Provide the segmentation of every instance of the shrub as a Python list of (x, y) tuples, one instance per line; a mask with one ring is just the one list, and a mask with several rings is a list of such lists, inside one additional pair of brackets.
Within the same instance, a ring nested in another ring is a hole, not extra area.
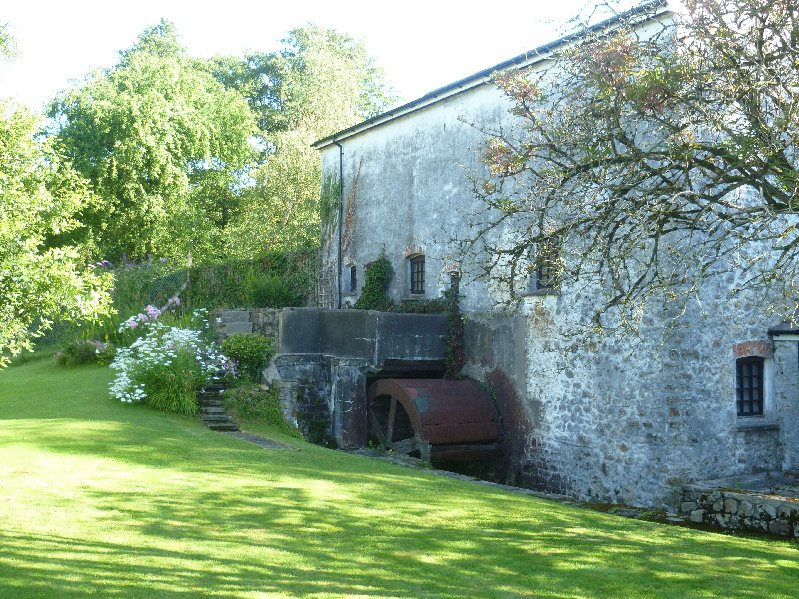
[(226, 389), (223, 395), (225, 406), (237, 421), (248, 420), (255, 420), (273, 426), (282, 432), (302, 439), (301, 433), (294, 427), (285, 421), (280, 407), (276, 388), (265, 392), (258, 385), (250, 384)]
[(261, 370), (269, 363), (275, 352), (273, 340), (263, 335), (257, 334), (239, 334), (230, 336), (222, 342), (222, 353), (235, 361), (237, 371), (246, 380), (253, 382), (259, 382)]
[(78, 340), (70, 343), (61, 351), (55, 354), (56, 363), (61, 366), (70, 367), (90, 363), (96, 363), (104, 365), (109, 363), (114, 351), (111, 345), (97, 340)]

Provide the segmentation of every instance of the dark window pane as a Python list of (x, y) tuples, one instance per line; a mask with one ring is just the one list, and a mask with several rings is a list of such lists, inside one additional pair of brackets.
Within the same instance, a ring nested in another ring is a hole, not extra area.
[(747, 357), (736, 360), (736, 404), (738, 416), (756, 416), (763, 415), (764, 359), (759, 357)]
[(353, 265), (350, 268), (350, 291), (357, 291), (357, 267)]
[(424, 275), (425, 273), (425, 256), (417, 256), (410, 259), (411, 274), (411, 293), (418, 294), (423, 294), (425, 285)]

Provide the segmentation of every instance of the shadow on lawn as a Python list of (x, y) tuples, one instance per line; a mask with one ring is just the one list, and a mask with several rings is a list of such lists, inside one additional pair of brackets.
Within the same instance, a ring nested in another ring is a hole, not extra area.
[(100, 542), (36, 534), (0, 534), (0, 578), (5, 589), (23, 588), (45, 596), (82, 595), (87, 589), (104, 594), (155, 596), (239, 595), (254, 592), (295, 596), (310, 594), (417, 597), (512, 596), (576, 597), (593, 596), (712, 596), (791, 597), (799, 576), (795, 551), (786, 545), (773, 546), (615, 518), (532, 499), (487, 492), (450, 481), (414, 476), (368, 475), (355, 476), (348, 470), (317, 471), (312, 467), (282, 463), (279, 477), (261, 484), (240, 485), (237, 478), (213, 477), (207, 486), (198, 481), (132, 497), (130, 493), (90, 492), (86, 500), (108, 516), (108, 530), (116, 531)]
[[(4, 419), (0, 428), (0, 443), (21, 444), (20, 457), (54, 454), (73, 470), (53, 485), (62, 485), (80, 505), (58, 512), (45, 502), (45, 510), (26, 520), (0, 522), (0, 596), (84, 596), (88, 594), (135, 596), (238, 596), (249, 593), (272, 595), (343, 595), (415, 597), (514, 596), (563, 597), (688, 597), (693, 596), (794, 597), (799, 574), (797, 546), (729, 537), (625, 519), (468, 484), (303, 444), (291, 450), (268, 450), (206, 430), (191, 419), (159, 414), (137, 406), (107, 405), (107, 398), (73, 396), (42, 411), (22, 401), (15, 419)], [(85, 463), (98, 470), (84, 474)], [(35, 464), (25, 466), (35, 478)]]

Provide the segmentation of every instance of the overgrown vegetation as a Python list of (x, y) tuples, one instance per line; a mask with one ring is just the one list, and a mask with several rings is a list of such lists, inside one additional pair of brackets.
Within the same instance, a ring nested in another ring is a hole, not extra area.
[(222, 344), (222, 353), (233, 360), (238, 374), (245, 380), (254, 383), (259, 383), (261, 376), (261, 372), (269, 363), (275, 352), (274, 341), (270, 338), (260, 334), (237, 334), (227, 337)]
[(269, 252), (259, 259), (230, 261), (223, 263), (193, 268), (190, 273), (190, 283), (184, 295), (186, 304), (191, 307), (201, 307), (209, 309), (236, 307), (285, 307), (306, 305), (315, 293), (316, 277), (316, 250), (303, 250), (295, 252)]
[(69, 367), (91, 363), (95, 363), (99, 365), (109, 365), (115, 354), (115, 349), (113, 345), (109, 343), (105, 343), (95, 340), (74, 340), (67, 345), (62, 351), (56, 352), (54, 356), (56, 363), (62, 366)]
[(265, 425), (292, 437), (301, 439), (302, 435), (297, 429), (285, 421), (280, 406), (276, 388), (265, 390), (258, 385), (245, 383), (226, 389), (223, 395), (224, 404), (234, 419), (242, 426), (246, 427), (253, 424)]

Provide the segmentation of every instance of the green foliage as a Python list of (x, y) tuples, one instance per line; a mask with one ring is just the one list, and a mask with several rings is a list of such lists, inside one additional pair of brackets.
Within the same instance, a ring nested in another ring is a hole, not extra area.
[(387, 311), (391, 311), (395, 308), (395, 304), (388, 296), (388, 289), (394, 273), (390, 262), (383, 251), (378, 259), (371, 263), (366, 270), (364, 285), (360, 296), (356, 302), (354, 308), (359, 309)]
[(144, 32), (133, 47), (121, 53), (120, 62), (113, 68), (92, 74), (81, 86), (65, 92), (54, 101), (49, 111), (57, 125), (56, 136), (80, 173), (88, 179), (103, 204), (82, 209), (82, 230), (73, 232), (95, 242), (97, 254), (113, 260), (125, 254), (139, 258), (149, 254), (184, 260), (190, 248), (197, 262), (224, 256), (224, 229), (231, 212), (235, 211), (241, 178), (254, 156), (249, 139), (255, 131), (255, 118), (239, 93), (224, 88), (207, 70), (206, 66), (186, 56), (171, 24), (165, 22)]
[(444, 300), (447, 305), (448, 333), (445, 350), (445, 378), (454, 379), (458, 378), (466, 363), (465, 340), (465, 324), (466, 316), (461, 313), (460, 308), (458, 290), (453, 287), (444, 292)]
[(254, 307), (269, 307), (274, 308), (295, 306), (299, 306), (303, 305), (303, 296), (293, 290), (279, 277), (274, 276), (266, 276), (252, 280), (250, 286), (249, 296), (250, 300), (246, 305)]
[(53, 144), (37, 137), (39, 120), (21, 108), (13, 107), (0, 100), (0, 299), (0, 367), (6, 365), (10, 357), (31, 346), (31, 341), (48, 329), (54, 319), (93, 319), (107, 311), (109, 276), (85, 268), (86, 249), (76, 244), (63, 243), (59, 237), (79, 227), (78, 213), (90, 204), (91, 198), (86, 183), (54, 149)]
[(192, 351), (185, 349), (178, 349), (170, 364), (149, 364), (141, 368), (133, 368), (133, 378), (144, 385), (147, 390), (145, 403), (151, 407), (161, 410), (186, 415), (196, 414), (198, 410), (197, 397), (197, 391), (207, 382), (207, 378)]
[(261, 372), (275, 354), (274, 342), (271, 338), (258, 334), (237, 334), (227, 337), (222, 344), (222, 353), (235, 361), (238, 371), (243, 378), (252, 382), (258, 382), (261, 377)]
[[(238, 257), (249, 257), (267, 250), (291, 250), (320, 246), (320, 205), (321, 171), (318, 153), (310, 144), (325, 136), (382, 112), (392, 99), (385, 86), (382, 75), (366, 52), (363, 44), (335, 31), (311, 25), (290, 32), (282, 51), (265, 54), (252, 54), (237, 65), (232, 59), (216, 59), (215, 74), (220, 81), (244, 94), (253, 110), (258, 113), (262, 135), (267, 140), (262, 162), (254, 172), (255, 186), (243, 194), (241, 207), (232, 219), (230, 228), (231, 252)], [(330, 216), (329, 202), (324, 207), (325, 223)]]
[(62, 351), (55, 354), (56, 363), (62, 366), (70, 367), (95, 362), (98, 350), (98, 347), (90, 342), (81, 340), (72, 342), (68, 345)]
[(432, 299), (413, 301), (407, 301), (402, 303), (395, 307), (395, 311), (399, 313), (415, 313), (422, 314), (445, 313), (449, 310), (450, 304), (445, 298), (432, 298)]
[(315, 290), (316, 278), (316, 252), (311, 249), (295, 252), (271, 252), (256, 260), (234, 260), (224, 263), (199, 267), (191, 270), (189, 286), (184, 294), (185, 304), (190, 307), (220, 308), (249, 306), (256, 307), (280, 307), (304, 305)]
[(15, 42), (12, 36), (9, 34), (7, 25), (3, 23), (0, 23), (0, 57), (10, 58), (16, 55), (17, 50)]
[(337, 223), (338, 217), (338, 205), (340, 190), (340, 184), (339, 177), (335, 175), (328, 175), (323, 182), (320, 200), (320, 220), (322, 225), (334, 227)]
[(282, 50), (269, 53), (252, 53), (241, 59), (218, 57), (210, 63), (210, 70), (226, 87), (239, 90), (259, 117), (259, 127), (264, 132), (309, 130), (317, 139), (378, 114), (395, 99), (384, 82), (382, 70), (375, 66), (374, 60), (369, 56), (363, 43), (332, 29), (324, 29), (313, 24), (290, 31)]
[(277, 390), (273, 388), (265, 392), (259, 385), (251, 384), (243, 384), (225, 390), (223, 396), (224, 404), (235, 420), (241, 424), (254, 422), (266, 425), (295, 438), (302, 438), (301, 432), (284, 420), (278, 399)]

